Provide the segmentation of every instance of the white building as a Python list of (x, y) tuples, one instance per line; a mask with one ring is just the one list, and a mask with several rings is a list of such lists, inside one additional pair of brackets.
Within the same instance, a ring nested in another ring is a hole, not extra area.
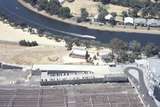
[(72, 48), (72, 50), (70, 54), (71, 57), (76, 58), (85, 58), (87, 53), (87, 52), (86, 48), (82, 47), (75, 47), (77, 48)]
[(113, 16), (110, 14), (109, 14), (104, 17), (106, 21), (111, 21), (109, 20), (113, 19)]
[(147, 22), (148, 27), (149, 26), (156, 27), (160, 26), (160, 20), (154, 19), (148, 19)]
[(124, 20), (124, 24), (134, 24), (134, 19), (131, 17), (125, 17)]

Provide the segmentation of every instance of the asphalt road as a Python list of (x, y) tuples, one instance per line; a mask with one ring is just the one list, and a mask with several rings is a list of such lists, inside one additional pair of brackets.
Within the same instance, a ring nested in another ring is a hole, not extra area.
[[(146, 106), (147, 107), (158, 107), (152, 97), (148, 94), (148, 90), (145, 84), (144, 80), (143, 71), (135, 67), (128, 67), (124, 70), (125, 72), (132, 81), (137, 88), (140, 95), (143, 101)], [(139, 80), (138, 80), (134, 77), (128, 72), (130, 70), (134, 70), (138, 71), (139, 75)]]

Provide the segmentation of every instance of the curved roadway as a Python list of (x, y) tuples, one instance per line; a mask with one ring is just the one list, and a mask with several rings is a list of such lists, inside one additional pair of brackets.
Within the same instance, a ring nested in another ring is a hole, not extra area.
[(158, 44), (160, 44), (160, 34), (159, 36), (155, 34), (147, 34), (133, 33), (119, 32), (103, 31), (88, 29), (87, 28), (74, 25), (72, 25), (58, 21), (49, 19), (45, 17), (39, 15), (28, 10), (22, 6), (15, 0), (0, 0), (0, 11), (2, 12), (15, 21), (21, 21), (29, 24), (33, 26), (33, 25), (36, 26), (41, 27), (50, 31), (55, 34), (62, 35), (72, 36), (87, 35), (96, 36), (97, 40), (103, 42), (107, 42), (111, 40), (113, 38), (119, 38), (126, 41), (136, 40), (141, 42), (142, 43), (152, 42)]
[[(135, 67), (129, 67), (125, 69), (125, 72), (135, 85), (137, 88), (138, 86), (137, 90), (138, 88), (138, 92), (141, 94), (141, 98), (143, 95), (143, 98), (142, 98), (144, 102), (144, 103), (148, 105), (149, 103), (150, 106), (148, 107), (157, 107), (156, 103), (155, 102), (152, 97), (148, 94), (148, 90), (145, 84), (144, 79), (143, 71)], [(133, 69), (136, 70), (139, 74), (139, 80), (138, 80), (134, 77), (127, 71), (132, 70)]]

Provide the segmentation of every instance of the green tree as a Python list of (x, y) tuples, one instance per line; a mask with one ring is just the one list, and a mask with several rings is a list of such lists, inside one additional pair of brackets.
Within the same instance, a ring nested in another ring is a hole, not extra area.
[(134, 8), (131, 10), (130, 8), (129, 12), (129, 16), (133, 17), (137, 17), (137, 14), (139, 10), (138, 8)]
[(115, 38), (111, 40), (109, 46), (110, 44), (110, 48), (111, 48), (113, 52), (118, 53), (119, 53), (120, 50), (125, 50), (123, 51), (127, 50), (128, 46), (127, 43), (126, 43), (123, 41), (119, 39)]
[(143, 17), (147, 17), (148, 15), (148, 11), (150, 11), (146, 8), (143, 8), (141, 11), (141, 16)]
[(59, 11), (59, 12), (58, 16), (63, 18), (67, 18), (71, 17), (70, 8), (66, 7), (61, 7)]
[(148, 57), (151, 57), (155, 55), (158, 55), (159, 51), (159, 47), (158, 47), (152, 43), (148, 43), (150, 44), (145, 45), (143, 49), (144, 54)]
[(66, 44), (67, 50), (72, 50), (73, 45), (73, 41), (66, 41)]
[(98, 11), (99, 15), (98, 13), (98, 19), (100, 22), (104, 22), (105, 18), (105, 17), (108, 13), (108, 12), (104, 6), (103, 5), (99, 5), (98, 7)]
[(131, 52), (129, 55), (129, 59), (131, 60), (130, 63), (133, 59), (137, 59), (141, 58), (141, 47), (142, 49), (141, 43), (138, 42), (134, 40), (129, 43), (129, 48)]
[(101, 4), (106, 4), (110, 3), (111, 0), (99, 0), (103, 3)]
[(48, 1), (46, 0), (38, 0), (37, 3), (39, 7), (39, 10), (46, 10), (48, 5)]
[(89, 14), (85, 8), (81, 8), (81, 21), (86, 21)]
[(117, 55), (116, 60), (117, 58), (117, 62), (125, 63), (123, 62), (127, 61), (128, 57), (127, 52), (128, 48), (128, 44), (122, 40), (115, 38), (111, 40), (109, 45), (112, 50), (112, 55), (116, 54)]
[(141, 48), (141, 43), (138, 42), (134, 40), (130, 42), (129, 45), (130, 50), (134, 52), (140, 52), (142, 47)]
[(117, 14), (116, 12), (112, 12), (111, 14), (114, 18), (118, 15)]
[[(59, 12), (62, 6), (61, 5), (58, 0), (51, 0), (48, 2), (47, 9), (47, 10), (51, 15), (56, 14), (56, 16)], [(48, 0), (46, 0), (46, 1), (47, 1)]]
[(121, 13), (124, 21), (125, 16), (126, 17), (128, 17), (128, 13), (126, 11), (122, 11), (122, 13)]

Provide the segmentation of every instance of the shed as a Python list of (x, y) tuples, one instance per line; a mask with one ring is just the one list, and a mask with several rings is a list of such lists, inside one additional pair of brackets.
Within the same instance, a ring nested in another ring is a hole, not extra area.
[(125, 17), (124, 20), (124, 24), (134, 24), (134, 19), (131, 17)]

